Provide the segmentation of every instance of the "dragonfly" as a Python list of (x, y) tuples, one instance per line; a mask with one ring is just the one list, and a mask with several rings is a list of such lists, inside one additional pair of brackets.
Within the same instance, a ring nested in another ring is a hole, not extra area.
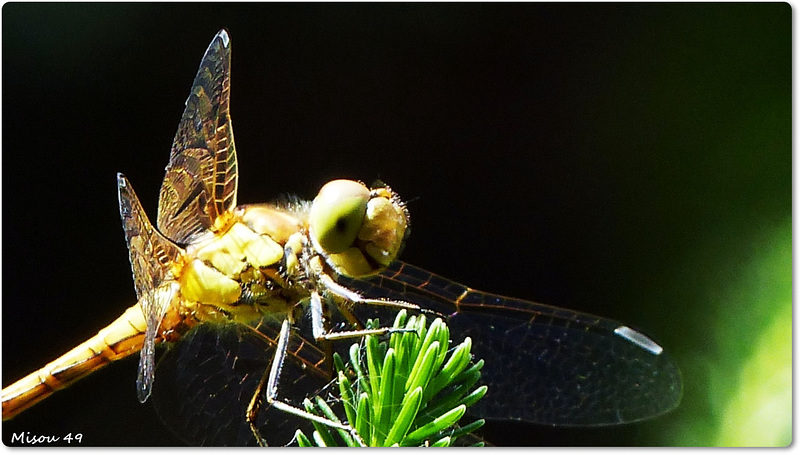
[(139, 402), (152, 397), (161, 419), (186, 443), (201, 445), (253, 445), (288, 441), (296, 428), (319, 418), (300, 409), (299, 404), (306, 395), (322, 393), (331, 380), (330, 359), (336, 345), (369, 333), (386, 333), (388, 329), (363, 329), (365, 317), (400, 310), (444, 315), (455, 339), (472, 337), (475, 357), (486, 359), (482, 377), (490, 392), (469, 411), (485, 419), (525, 421), (548, 425), (593, 426), (631, 423), (659, 416), (679, 406), (683, 385), (677, 365), (657, 343), (641, 332), (610, 319), (538, 303), (479, 291), (396, 259), (409, 233), (409, 215), (405, 204), (391, 188), (381, 183), (369, 187), (352, 180), (335, 180), (323, 186), (313, 202), (290, 198), (273, 203), (237, 205), (238, 164), (230, 113), (230, 37), (224, 29), (216, 35), (203, 56), (174, 139), (159, 198), (156, 226), (152, 225), (126, 176), (117, 174), (120, 211), (138, 302), (95, 336), (2, 391), (3, 420), (8, 419), (111, 362), (140, 353), (136, 389)]

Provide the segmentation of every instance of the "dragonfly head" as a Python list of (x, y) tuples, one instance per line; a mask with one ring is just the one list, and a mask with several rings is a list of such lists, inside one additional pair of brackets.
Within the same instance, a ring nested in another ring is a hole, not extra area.
[(408, 232), (409, 217), (405, 206), (396, 194), (387, 186), (377, 186), (370, 189), (360, 182), (348, 180), (334, 180), (324, 185), (312, 204), (309, 216), (309, 232), (314, 248), (337, 273), (353, 277), (357, 277), (377, 273), (394, 261), (401, 249)]

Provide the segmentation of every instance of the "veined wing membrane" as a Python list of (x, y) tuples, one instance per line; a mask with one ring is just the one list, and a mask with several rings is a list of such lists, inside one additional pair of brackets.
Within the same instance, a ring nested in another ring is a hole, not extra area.
[(129, 257), (132, 267), (135, 288), (137, 297), (141, 298), (156, 289), (163, 283), (171, 278), (171, 265), (180, 254), (179, 249), (170, 241), (164, 238), (150, 223), (130, 183), (124, 175), (118, 173), (118, 195), (122, 222), (129, 253)]
[[(280, 328), (280, 321), (265, 318), (254, 327), (235, 323), (207, 323), (196, 326), (164, 354), (157, 368), (158, 381), (154, 382), (153, 393), (154, 403), (162, 420), (177, 435), (189, 444), (206, 446), (257, 445), (245, 417), (246, 410), (263, 372), (269, 367), (275, 352), (275, 344)], [(290, 339), (289, 351), (284, 364), (279, 393), (282, 399), (301, 407), (303, 398), (313, 395), (331, 382), (323, 352), (296, 331)], [(313, 429), (309, 421), (273, 408), (264, 407), (257, 420), (261, 433), (270, 445), (286, 445), (293, 437), (296, 429), (301, 428), (309, 434)]]
[(532, 302), (477, 291), (424, 270), (398, 261), (380, 275), (360, 280), (341, 278), (343, 282), (371, 297), (405, 300), (446, 315), (454, 338), (472, 337), (474, 355), (485, 360), (482, 378), (489, 387), (488, 395), (469, 410), (482, 418), (521, 420), (551, 425), (588, 426), (634, 422), (667, 412), (679, 404), (682, 392), (680, 373), (673, 361), (649, 338), (613, 320)]
[(144, 402), (150, 394), (153, 380), (156, 337), (160, 322), (172, 302), (177, 292), (177, 284), (172, 281), (172, 265), (180, 255), (179, 248), (157, 231), (150, 223), (130, 183), (123, 174), (118, 174), (118, 195), (121, 219), (129, 253), (136, 293), (147, 326), (140, 354), (139, 372), (137, 378), (137, 394), (140, 401)]
[(173, 143), (160, 194), (157, 226), (162, 233), (179, 244), (183, 244), (212, 228), (217, 218), (235, 207), (238, 177), (237, 162), (231, 119), (229, 113), (230, 75), (230, 40), (224, 29), (214, 39), (206, 51), (196, 75)]

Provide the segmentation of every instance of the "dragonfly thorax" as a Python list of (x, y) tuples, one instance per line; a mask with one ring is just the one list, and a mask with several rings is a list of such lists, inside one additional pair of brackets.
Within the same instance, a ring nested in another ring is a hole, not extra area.
[(238, 207), (234, 210), (230, 223), (209, 239), (187, 246), (183, 268), (178, 279), (185, 305), (190, 308), (198, 304), (214, 306), (236, 320), (253, 320), (266, 313), (290, 313), (299, 300), (309, 295), (300, 281), (303, 275), (297, 256), (306, 244), (302, 217), (297, 217), (278, 207), (264, 204)]
[[(235, 319), (252, 320), (266, 313), (289, 313), (315, 286), (315, 275), (330, 271), (344, 276), (355, 277), (378, 273), (396, 258), (401, 249), (408, 230), (408, 213), (398, 196), (386, 185), (370, 189), (357, 181), (337, 180), (324, 185), (311, 205), (305, 204), (283, 207), (266, 204), (240, 206), (229, 212), (228, 222), (217, 227), (213, 237), (201, 236), (199, 241), (187, 246), (183, 263), (178, 279), (186, 306), (190, 308), (197, 304), (212, 305)], [(321, 257), (329, 270), (322, 270), (314, 256)]]

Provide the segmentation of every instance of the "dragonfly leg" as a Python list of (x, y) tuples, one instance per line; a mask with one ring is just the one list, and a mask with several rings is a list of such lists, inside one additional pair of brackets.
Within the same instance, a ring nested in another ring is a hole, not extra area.
[(285, 360), (290, 333), (290, 324), (288, 319), (283, 321), (271, 367), (263, 375), (247, 408), (246, 419), (259, 445), (266, 446), (266, 442), (257, 428), (257, 417), (263, 405), (263, 398), (265, 398), (268, 404), (280, 410), (299, 417), (315, 421), (328, 426), (350, 432), (354, 437), (360, 440), (354, 429), (347, 425), (322, 417), (315, 415), (280, 400), (278, 396), (278, 384), (283, 364)]
[(421, 307), (415, 304), (399, 300), (378, 299), (366, 298), (359, 293), (337, 283), (326, 273), (319, 273), (318, 279), (324, 287), (326, 291), (337, 297), (358, 305), (370, 305), (401, 309), (406, 309), (414, 312), (433, 315), (435, 316), (444, 317), (444, 315), (436, 311)]
[(317, 292), (312, 293), (310, 307), (312, 322), (312, 330), (314, 338), (318, 341), (333, 341), (346, 339), (361, 338), (367, 335), (374, 335), (378, 336), (393, 333), (400, 332), (415, 331), (412, 329), (406, 329), (390, 327), (381, 327), (373, 329), (362, 329), (346, 331), (330, 332), (325, 329), (323, 317), (323, 308), (321, 298), (319, 294)]

